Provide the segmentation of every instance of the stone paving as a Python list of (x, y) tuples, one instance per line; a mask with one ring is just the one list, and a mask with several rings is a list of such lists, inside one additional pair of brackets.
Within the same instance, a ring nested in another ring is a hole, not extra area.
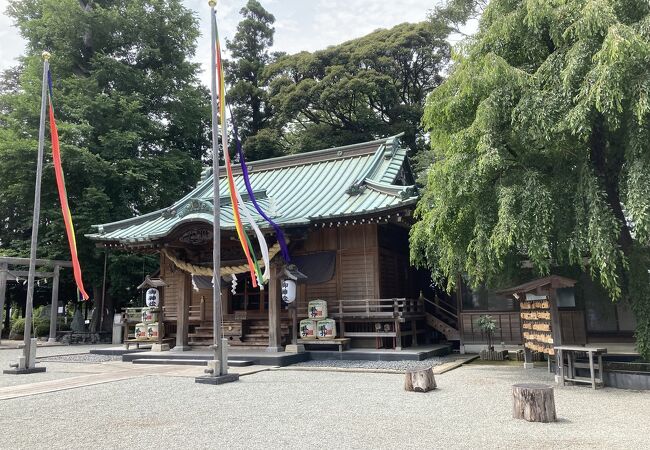
[[(555, 394), (559, 422), (551, 424), (529, 423), (511, 419), (511, 384), (525, 381), (552, 383), (552, 376), (543, 368), (525, 371), (521, 367), (469, 365), (436, 376), (439, 389), (426, 394), (404, 392), (403, 375), (393, 374), (267, 370), (242, 377), (239, 382), (218, 386), (196, 384), (192, 378), (202, 372), (202, 367), (131, 366), (134, 375), (124, 379), (0, 401), (0, 429), (12, 431), (3, 434), (0, 444), (1, 449), (54, 448), (225, 448), (229, 449), (280, 448), (427, 448), (648, 448), (650, 442), (647, 427), (650, 393), (605, 388), (595, 391), (584, 386), (557, 388)], [(129, 370), (124, 363), (107, 362), (84, 365), (102, 368), (97, 378)], [(46, 363), (51, 375), (59, 373), (52, 365), (77, 363)]]

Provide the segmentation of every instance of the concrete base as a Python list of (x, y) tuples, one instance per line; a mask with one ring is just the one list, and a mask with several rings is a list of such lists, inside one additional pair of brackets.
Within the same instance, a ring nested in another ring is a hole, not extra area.
[(162, 344), (152, 344), (151, 351), (154, 352), (158, 352), (169, 351), (170, 349), (169, 344), (164, 343)]
[(177, 345), (170, 350), (172, 352), (180, 352), (191, 351), (192, 349), (192, 347), (184, 345), (181, 346)]
[(48, 338), (48, 344), (53, 344), (57, 343), (56, 339), (54, 338)]
[(290, 353), (303, 353), (307, 350), (305, 350), (305, 346), (302, 344), (290, 344), (285, 347), (285, 352)]
[(3, 370), (3, 374), (10, 374), (19, 375), (24, 374), (39, 373), (46, 372), (46, 367), (33, 367), (31, 368), (22, 368), (24, 369), (16, 368), (12, 368)]
[(529, 363), (524, 362), (523, 365), (524, 369), (532, 369), (534, 368), (534, 364), (533, 362)]
[(270, 346), (265, 349), (266, 352), (274, 352), (272, 353), (284, 352), (284, 348), (282, 346), (274, 347), (273, 347)]
[(209, 376), (211, 375), (196, 377), (195, 380), (196, 383), (205, 384), (218, 385), (236, 381), (240, 380), (239, 379), (239, 374), (235, 373), (229, 373), (229, 374), (217, 376)]

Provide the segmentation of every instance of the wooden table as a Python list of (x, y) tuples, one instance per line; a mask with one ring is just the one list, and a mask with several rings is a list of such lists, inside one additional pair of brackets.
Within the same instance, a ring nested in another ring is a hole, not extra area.
[(297, 342), (298, 344), (309, 345), (337, 345), (339, 348), (339, 352), (342, 352), (344, 348), (349, 348), (350, 343), (351, 339), (349, 338), (336, 338), (332, 339), (298, 339)]
[[(607, 349), (599, 347), (565, 346), (555, 346), (557, 362), (560, 373), (562, 385), (567, 381), (578, 383), (582, 383), (591, 384), (593, 389), (604, 386), (603, 366), (602, 355), (607, 353)], [(581, 366), (588, 367), (590, 371), (590, 377), (577, 377), (575, 369)], [(575, 357), (577, 353), (585, 353), (588, 355), (589, 363), (587, 366), (580, 363), (576, 363)], [(567, 358), (568, 375), (564, 370), (564, 355), (566, 352)], [(599, 377), (596, 379), (595, 370), (598, 367)], [(597, 358), (597, 364), (594, 364), (594, 358)]]

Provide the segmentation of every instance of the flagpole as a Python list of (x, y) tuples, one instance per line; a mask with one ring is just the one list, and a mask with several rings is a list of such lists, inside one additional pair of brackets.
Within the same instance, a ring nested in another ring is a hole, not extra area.
[[(47, 94), (49, 63), (50, 54), (44, 51), (42, 54), (43, 59), (42, 94), (40, 117), (38, 150), (33, 217), (31, 235), (30, 257), (28, 277), (26, 308), (24, 331), (24, 342), (23, 355), (25, 359), (25, 369), (29, 370), (34, 369), (35, 364), (32, 355), (35, 356), (36, 349), (31, 349), (32, 344), (31, 339), (34, 284), (34, 279), (37, 253), (38, 233), (40, 218), (41, 185), (43, 166), (45, 122)], [(32, 345), (36, 346), (35, 341)]]
[(208, 4), (211, 9), (211, 86), (212, 94), (211, 98), (212, 118), (212, 144), (213, 166), (213, 289), (213, 321), (214, 359), (220, 363), (214, 367), (215, 376), (228, 374), (226, 343), (221, 341), (221, 323), (222, 315), (220, 263), (220, 203), (219, 180), (219, 137), (217, 93), (216, 54), (216, 45), (217, 33), (215, 25), (216, 21), (216, 0), (209, 0)]

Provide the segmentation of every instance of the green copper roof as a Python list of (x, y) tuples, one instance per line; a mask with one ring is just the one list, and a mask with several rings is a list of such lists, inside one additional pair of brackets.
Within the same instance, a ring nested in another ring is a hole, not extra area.
[[(249, 163), (250, 181), (259, 204), (270, 217), (283, 227), (307, 225), (316, 222), (372, 215), (414, 204), (417, 199), (416, 187), (406, 182), (413, 182), (405, 150), (400, 147), (399, 135), (381, 140), (301, 154), (292, 155)], [(191, 192), (168, 208), (118, 222), (95, 226), (99, 232), (86, 236), (94, 240), (127, 244), (148, 242), (162, 238), (181, 224), (194, 221), (212, 222), (212, 194), (213, 176), (209, 175)], [(220, 217), (222, 229), (235, 229), (225, 175), (225, 168), (220, 169)], [(236, 184), (246, 207), (262, 228), (268, 228), (267, 224), (256, 212), (248, 198), (239, 167), (234, 169)]]

